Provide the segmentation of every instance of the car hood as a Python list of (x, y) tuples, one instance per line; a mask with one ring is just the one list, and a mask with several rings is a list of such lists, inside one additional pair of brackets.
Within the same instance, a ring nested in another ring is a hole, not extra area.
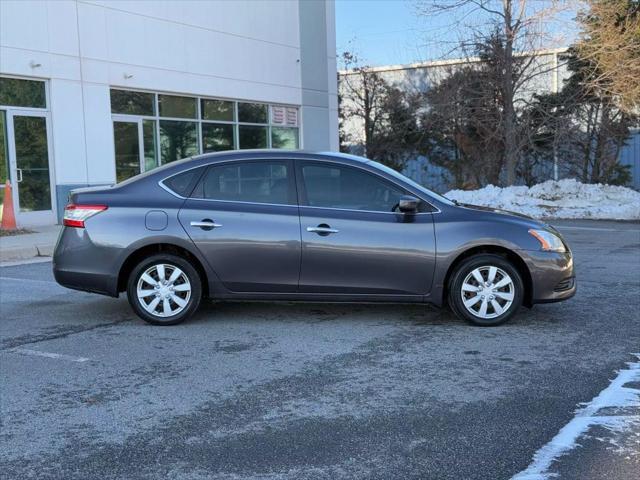
[(469, 204), (457, 203), (458, 207), (481, 212), (492, 217), (498, 218), (502, 220), (510, 220), (521, 224), (525, 224), (532, 228), (542, 228), (547, 227), (545, 223), (530, 216), (516, 212), (490, 207)]
[(486, 212), (491, 212), (500, 214), (513, 216), (537, 222), (537, 220), (532, 217), (516, 212), (491, 207), (475, 205), (471, 204), (459, 203), (456, 205), (466, 208)]

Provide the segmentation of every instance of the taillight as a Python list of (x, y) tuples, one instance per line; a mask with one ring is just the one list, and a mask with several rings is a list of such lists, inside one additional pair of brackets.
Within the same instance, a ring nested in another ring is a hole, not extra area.
[(89, 218), (107, 209), (107, 205), (82, 205), (68, 204), (65, 208), (63, 220), (63, 225), (71, 227), (83, 228), (85, 227), (84, 222)]

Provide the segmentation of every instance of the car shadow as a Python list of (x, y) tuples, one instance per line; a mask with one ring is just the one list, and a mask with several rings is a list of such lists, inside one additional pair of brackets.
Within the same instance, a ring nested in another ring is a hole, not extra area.
[(387, 324), (391, 322), (401, 322), (421, 326), (465, 323), (459, 320), (447, 309), (440, 309), (431, 305), (419, 304), (356, 303), (327, 303), (276, 301), (254, 301), (222, 302), (207, 300), (202, 303), (198, 312), (190, 319), (188, 323), (199, 323), (226, 319), (233, 319), (255, 321), (283, 321), (313, 323), (340, 321), (366, 322), (372, 324)]

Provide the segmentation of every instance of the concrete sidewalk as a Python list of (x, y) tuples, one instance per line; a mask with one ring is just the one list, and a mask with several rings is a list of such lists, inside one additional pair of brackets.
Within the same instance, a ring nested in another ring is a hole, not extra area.
[(49, 225), (51, 226), (34, 227), (30, 228), (34, 233), (5, 236), (0, 237), (0, 263), (13, 262), (23, 260), (28, 260), (40, 257), (51, 257), (62, 225)]

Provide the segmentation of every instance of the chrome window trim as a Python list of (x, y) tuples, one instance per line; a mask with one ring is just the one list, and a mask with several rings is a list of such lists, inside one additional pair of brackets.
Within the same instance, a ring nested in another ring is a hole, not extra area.
[(298, 205), (286, 204), (265, 203), (257, 202), (240, 201), (234, 200), (219, 200), (215, 199), (193, 198), (189, 198), (189, 200), (201, 201), (214, 202), (231, 203), (235, 204), (258, 205), (276, 206), (289, 207), (294, 207), (298, 208)]
[[(344, 208), (326, 207), (320, 207), (304, 205), (300, 205), (299, 208), (306, 208), (326, 210), (342, 211), (351, 212), (373, 213), (378, 214), (389, 214), (393, 215), (404, 214), (401, 212), (374, 211), (368, 210), (348, 209)], [(430, 215), (436, 213), (440, 213), (439, 209), (438, 212), (417, 212), (412, 215)]]
[[(162, 182), (174, 176), (197, 168), (204, 167), (208, 168), (213, 165), (221, 165), (227, 163), (261, 161), (273, 160), (272, 158), (259, 156), (239, 159), (228, 159), (199, 165), (174, 173), (163, 178), (157, 182), (159, 186), (169, 193), (178, 198), (185, 200), (187, 199), (204, 201), (258, 205), (283, 206), (304, 208), (321, 209), (337, 211), (372, 213), (379, 213), (396, 215), (402, 212), (371, 211), (367, 210), (349, 209), (330, 207), (321, 207), (306, 205), (278, 204), (254, 202), (223, 200), (185, 197), (180, 195), (173, 191)], [(331, 163), (356, 168), (368, 173), (375, 175), (377, 174), (355, 165), (347, 164), (331, 159), (328, 160), (322, 159), (318, 162), (325, 163)], [(436, 211), (428, 212), (418, 212), (413, 215), (429, 215), (443, 213), (439, 208), (418, 195), (418, 197), (429, 204)], [(288, 160), (299, 161), (315, 161), (318, 159), (311, 159), (296, 157), (279, 159), (282, 161)], [(382, 177), (384, 181), (388, 181), (405, 190), (411, 191), (404, 186), (393, 180)], [(279, 150), (274, 150), (275, 154)]]
[(172, 195), (180, 199), (186, 200), (187, 198), (180, 195), (175, 192), (163, 183), (163, 181), (167, 179), (172, 177), (173, 175), (170, 176), (165, 178), (157, 182), (159, 186)]

